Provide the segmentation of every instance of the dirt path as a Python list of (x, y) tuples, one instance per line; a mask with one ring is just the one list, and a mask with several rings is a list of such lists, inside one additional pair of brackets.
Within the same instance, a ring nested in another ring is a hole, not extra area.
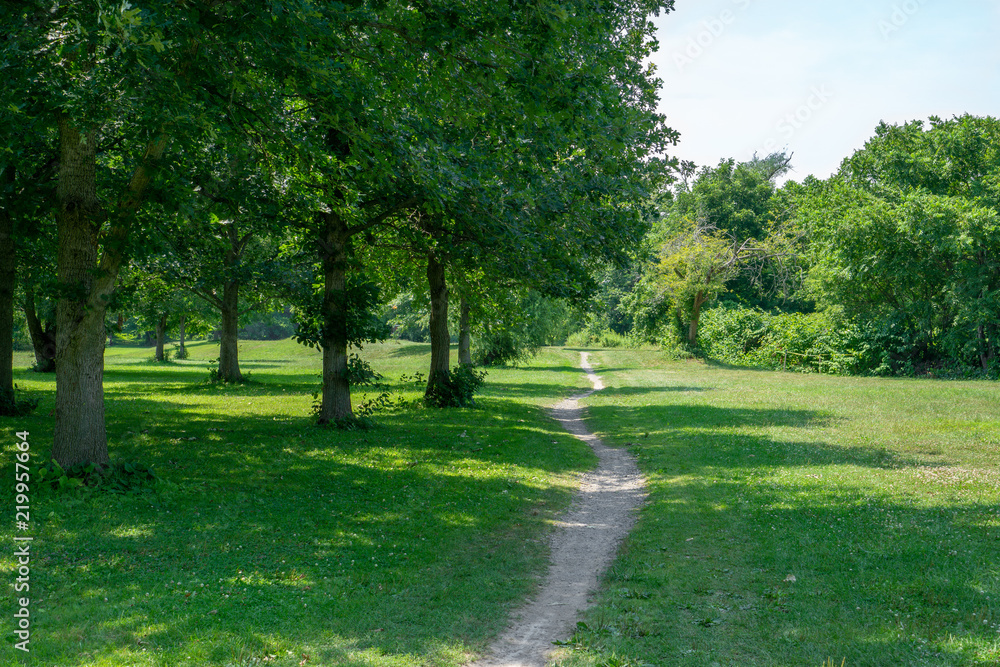
[(599, 468), (583, 477), (577, 498), (558, 525), (551, 542), (551, 563), (547, 577), (536, 598), (515, 614), (513, 624), (493, 645), (489, 656), (469, 667), (545, 667), (546, 655), (554, 649), (553, 640), (566, 640), (575, 628), (578, 612), (587, 607), (590, 593), (597, 588), (599, 577), (613, 560), (619, 543), (628, 533), (635, 521), (635, 511), (645, 498), (644, 482), (632, 456), (625, 450), (605, 447), (586, 427), (579, 401), (602, 389), (604, 385), (588, 363), (588, 353), (582, 352), (581, 364), (594, 388), (561, 402), (552, 409), (552, 415), (571, 433), (588, 444), (599, 457)]

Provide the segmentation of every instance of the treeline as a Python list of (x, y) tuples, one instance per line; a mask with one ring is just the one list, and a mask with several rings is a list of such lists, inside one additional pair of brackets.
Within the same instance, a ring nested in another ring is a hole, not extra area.
[[(643, 63), (654, 46), (651, 16), (673, 3), (606, 1), (456, 3), (449, 0), (320, 2), (315, 0), (154, 0), (125, 3), (31, 0), (2, 4), (0, 123), (5, 135), (0, 151), (0, 359), (11, 359), (12, 313), (18, 301), (34, 333), (47, 335), (57, 383), (53, 455), (62, 466), (109, 463), (103, 400), (103, 355), (109, 332), (125, 318), (141, 318), (161, 336), (168, 326), (182, 332), (207, 318), (217, 320), (221, 335), (218, 379), (240, 381), (237, 336), (241, 314), (275, 301), (292, 309), (299, 339), (324, 353), (319, 422), (344, 425), (352, 420), (350, 347), (383, 338), (390, 332), (381, 312), (393, 297), (426, 285), (432, 354), (427, 397), (450, 391), (448, 300), (458, 301), (463, 360), (469, 359), (468, 332), (476, 325), (500, 352), (518, 330), (506, 316), (548, 297), (580, 302), (595, 292), (595, 267), (620, 265), (649, 229), (651, 202), (673, 166), (664, 156), (678, 138), (656, 111), (659, 82)], [(0, 392), (12, 396), (12, 365), (0, 363)]]
[(790, 155), (773, 155), (740, 164), (728, 159), (713, 167), (682, 166), (682, 178), (661, 204), (661, 217), (645, 240), (633, 269), (610, 271), (601, 300), (603, 315), (590, 323), (595, 333), (607, 328), (640, 340), (657, 340), (669, 347), (683, 347), (729, 363), (853, 374), (926, 374), (998, 377), (1000, 365), (1000, 120), (966, 115), (946, 120), (935, 118), (898, 125), (880, 124), (865, 146), (843, 161), (839, 171), (827, 180), (811, 178), (777, 187), (776, 180), (790, 168)]

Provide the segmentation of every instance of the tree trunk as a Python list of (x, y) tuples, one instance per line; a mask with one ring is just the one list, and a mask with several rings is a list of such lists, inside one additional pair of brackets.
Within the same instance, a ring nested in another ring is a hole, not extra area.
[(93, 131), (83, 134), (64, 117), (59, 119), (60, 161), (57, 194), (58, 262), (57, 278), (64, 295), (58, 300), (56, 323), (56, 371), (57, 387), (52, 456), (65, 468), (89, 462), (102, 466), (109, 464), (103, 400), (103, 358), (105, 342), (104, 316), (110, 291), (95, 290), (101, 210), (96, 194), (96, 135)]
[(431, 357), (430, 368), (425, 396), (432, 396), (437, 390), (439, 384), (447, 381), (449, 376), (450, 338), (448, 327), (448, 292), (445, 274), (445, 268), (433, 255), (429, 255), (427, 273), (431, 301), (429, 329), (430, 329)]
[(705, 300), (702, 292), (699, 291), (696, 295), (694, 300), (690, 324), (689, 323), (688, 341), (691, 346), (695, 346), (697, 342), (697, 337), (700, 315), (700, 310)]
[(324, 294), (322, 308), (323, 331), (321, 344), (323, 352), (322, 396), (318, 420), (320, 424), (333, 423), (353, 418), (349, 379), (347, 374), (348, 362), (347, 348), (348, 341), (346, 302), (347, 253), (350, 235), (347, 225), (336, 214), (328, 213), (324, 216), (323, 247)]
[(185, 344), (186, 314), (181, 314), (179, 318), (179, 341), (178, 358), (187, 358)]
[(218, 372), (220, 380), (224, 382), (243, 382), (243, 377), (239, 368), (238, 355), (239, 282), (234, 280), (224, 283), (221, 310), (222, 329), (220, 344), (220, 352)]
[(163, 314), (156, 324), (156, 341), (155, 360), (159, 362), (164, 362), (164, 348), (167, 320), (167, 315)]
[(50, 325), (48, 331), (44, 328), (37, 314), (34, 290), (26, 287), (23, 307), (33, 348), (36, 361), (34, 370), (38, 372), (55, 372), (55, 353), (56, 349), (54, 328)]
[[(17, 258), (13, 233), (13, 220), (9, 210), (5, 208), (0, 208), (0, 394), (7, 394), (13, 397), (13, 346), (14, 296), (16, 281)], [(8, 165), (4, 171), (5, 185), (13, 187), (15, 173), (13, 165)]]
[(994, 357), (992, 343), (987, 338), (984, 325), (979, 325), (977, 329), (978, 338), (980, 342), (980, 359), (983, 370), (988, 372), (990, 364)]
[(472, 365), (471, 348), (471, 315), (470, 317), (471, 306), (463, 294), (460, 299), (459, 348), (458, 346), (459, 364)]

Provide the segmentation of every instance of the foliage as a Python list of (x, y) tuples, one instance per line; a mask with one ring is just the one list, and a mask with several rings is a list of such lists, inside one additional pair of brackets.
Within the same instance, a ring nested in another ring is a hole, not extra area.
[(253, 313), (249, 320), (239, 331), (240, 340), (279, 340), (291, 337), (295, 332), (295, 325), (292, 321), (291, 315), (286, 315), (283, 311), (273, 312)]
[(486, 304), (480, 303), (473, 346), (473, 357), (476, 363), (485, 366), (505, 366), (523, 362), (535, 355), (541, 346), (562, 344), (566, 339), (573, 324), (571, 310), (564, 302), (547, 297), (534, 290), (515, 289), (494, 292), (488, 296), (490, 303)]
[[(377, 284), (360, 274), (352, 274), (347, 277), (347, 286), (337, 294), (338, 303), (334, 304), (335, 312), (342, 314), (343, 320), (335, 324), (336, 328), (345, 330), (347, 338), (345, 342), (356, 344), (375, 342), (389, 338), (390, 328), (379, 316), (380, 294)], [(293, 308), (293, 321), (296, 327), (295, 339), (301, 344), (318, 349), (327, 335), (324, 324), (323, 301), (323, 285), (314, 285), (309, 298)]]
[(452, 408), (471, 407), (475, 405), (474, 395), (479, 391), (483, 384), (487, 373), (469, 365), (461, 364), (450, 369), (448, 376), (440, 378), (427, 392), (425, 398), (425, 404), (430, 407), (443, 408)]
[(661, 217), (644, 241), (644, 246), (637, 254), (646, 262), (640, 277), (620, 300), (641, 334), (648, 338), (660, 338), (664, 329), (675, 329), (687, 338), (689, 347), (696, 345), (701, 309), (725, 293), (731, 293), (736, 300), (760, 304), (772, 302), (779, 288), (787, 294), (791, 285), (789, 268), (798, 252), (796, 233), (788, 223), (783, 198), (776, 197), (774, 179), (788, 168), (789, 157), (780, 153), (736, 165), (735, 160), (724, 160), (716, 167), (698, 169), (686, 162), (681, 170), (682, 179), (662, 203)]
[(836, 374), (848, 374), (871, 371), (867, 364), (861, 332), (849, 323), (837, 320), (826, 313), (782, 313), (770, 314), (756, 308), (736, 307), (719, 307), (706, 311), (703, 317), (698, 349), (707, 357), (733, 364), (765, 368)]
[(32, 476), (38, 483), (39, 488), (57, 492), (61, 494), (70, 493), (78, 496), (105, 493), (119, 495), (152, 491), (156, 484), (164, 481), (148, 466), (141, 463), (125, 461), (113, 461), (109, 466), (99, 467), (92, 463), (80, 464), (64, 469), (57, 461), (51, 459), (34, 468)]
[(908, 365), (944, 364), (991, 369), (1000, 353), (1000, 161), (1000, 120), (964, 116), (945, 121), (933, 117), (928, 128), (920, 121), (894, 126), (880, 124), (873, 139), (843, 163), (840, 172), (827, 182), (806, 187), (797, 200), (797, 218), (809, 235), (811, 263), (808, 284), (814, 298), (822, 307), (843, 309), (852, 319), (876, 329), (885, 321), (907, 347)]
[(605, 329), (593, 329), (588, 327), (569, 336), (565, 345), (572, 347), (590, 347), (613, 348), (634, 347), (635, 343), (633, 339), (613, 331)]
[[(429, 317), (426, 305), (416, 298), (412, 293), (407, 292), (399, 295), (384, 305), (383, 316), (391, 330), (391, 336), (398, 339), (416, 342), (426, 342), (429, 334), (428, 321)], [(422, 301), (426, 301), (425, 297)]]

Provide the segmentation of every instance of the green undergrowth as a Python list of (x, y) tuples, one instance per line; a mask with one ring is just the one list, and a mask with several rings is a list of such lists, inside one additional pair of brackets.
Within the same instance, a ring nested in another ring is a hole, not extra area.
[(636, 527), (604, 581), (602, 594), (558, 660), (563, 667), (609, 666), (998, 665), (1000, 660), (1000, 393), (997, 383), (836, 377), (727, 369), (696, 362), (667, 362), (657, 352), (615, 351), (591, 355), (608, 388), (586, 400), (590, 423), (610, 445), (630, 447), (649, 481), (649, 498)]
[[(491, 370), (473, 408), (446, 410), (423, 407), (420, 388), (395, 379), (427, 370), (429, 346), (391, 343), (366, 347), (362, 353), (402, 400), (375, 416), (375, 429), (345, 432), (314, 426), (309, 410), (319, 381), (320, 355), (289, 341), (241, 343), (241, 368), (256, 380), (248, 385), (205, 384), (205, 363), (218, 355), (217, 344), (189, 344), (190, 358), (161, 365), (148, 364), (148, 349), (112, 346), (106, 357), (107, 424), (112, 458), (155, 474), (155, 483), (131, 493), (76, 493), (30, 485), (30, 529), (17, 534), (32, 536), (30, 569), (31, 653), (21, 656), (10, 632), (0, 664), (122, 666), (460, 665), (481, 651), (504, 626), (510, 610), (532, 591), (547, 559), (545, 538), (554, 515), (569, 503), (577, 475), (596, 464), (591, 453), (550, 419), (543, 409), (586, 383), (574, 352), (546, 351), (525, 368)], [(12, 470), (16, 431), (28, 431), (33, 465), (48, 459), (53, 428), (54, 378), (18, 370), (17, 382), (42, 402), (32, 415), (5, 419), (7, 468)], [(0, 559), (3, 576), (13, 585), (16, 563), (12, 547)], [(4, 495), (13, 499), (12, 475), (6, 476)], [(1, 536), (12, 545), (10, 521)], [(14, 366), (24, 368), (30, 360), (19, 356)]]

